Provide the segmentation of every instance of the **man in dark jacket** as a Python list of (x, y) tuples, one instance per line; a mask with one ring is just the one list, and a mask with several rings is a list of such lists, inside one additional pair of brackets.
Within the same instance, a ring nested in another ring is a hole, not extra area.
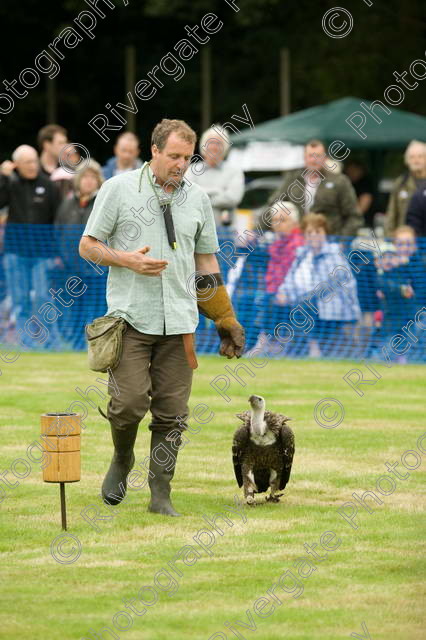
[(305, 145), (305, 169), (287, 172), (283, 182), (278, 190), (274, 192), (270, 199), (269, 205), (277, 200), (293, 202), (298, 208), (300, 217), (310, 212), (322, 213), (327, 218), (331, 235), (355, 235), (362, 222), (362, 217), (357, 206), (356, 193), (347, 176), (340, 173), (339, 166), (332, 160), (325, 157), (325, 146), (320, 140), (312, 140)]
[(426, 236), (426, 188), (420, 188), (414, 193), (408, 206), (406, 224), (414, 229), (416, 236)]
[(404, 161), (408, 168), (408, 171), (398, 177), (395, 182), (390, 196), (387, 208), (385, 222), (385, 229), (386, 235), (391, 235), (393, 231), (400, 226), (406, 224), (411, 224), (407, 220), (408, 206), (412, 197), (417, 190), (426, 187), (426, 144), (420, 141), (412, 140), (408, 146), (404, 155)]
[(52, 234), (51, 228), (44, 225), (52, 225), (60, 199), (56, 186), (41, 172), (38, 156), (35, 149), (27, 145), (21, 145), (13, 152), (12, 161), (4, 161), (0, 167), (0, 208), (7, 206), (9, 211), (5, 230), (4, 245), (6, 281), (16, 319), (17, 329), (24, 329), (27, 335), (32, 337), (30, 323), (32, 309), (30, 291), (34, 290), (36, 309), (42, 303), (49, 300), (49, 285), (48, 280), (49, 258), (53, 257)]

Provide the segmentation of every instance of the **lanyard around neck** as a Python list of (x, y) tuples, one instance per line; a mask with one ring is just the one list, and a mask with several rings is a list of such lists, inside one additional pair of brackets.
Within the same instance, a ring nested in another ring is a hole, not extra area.
[[(150, 171), (148, 171), (148, 180), (159, 206), (162, 211), (166, 203), (161, 204), (161, 202), (154, 184), (151, 177)], [(139, 191), (141, 191), (142, 179), (146, 168), (150, 167), (151, 161), (148, 161), (144, 166), (141, 173), (139, 184)], [(179, 191), (177, 187), (172, 194), (170, 200), (167, 204), (171, 207), (177, 191)], [(167, 194), (163, 189), (164, 193)]]
[[(148, 173), (148, 180), (157, 200), (160, 209), (163, 213), (164, 217), (167, 235), (170, 247), (175, 251), (177, 247), (175, 232), (171, 210), (171, 205), (174, 199), (175, 193), (173, 193), (170, 202), (162, 204), (161, 203), (154, 185), (149, 170)], [(150, 165), (150, 161), (144, 165), (141, 174), (139, 184), (139, 191), (141, 191), (141, 187), (143, 174), (145, 170)]]

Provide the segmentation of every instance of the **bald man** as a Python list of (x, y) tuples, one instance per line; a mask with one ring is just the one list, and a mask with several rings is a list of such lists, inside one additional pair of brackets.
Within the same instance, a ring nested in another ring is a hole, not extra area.
[(28, 346), (35, 346), (41, 343), (41, 333), (31, 321), (32, 311), (30, 292), (33, 288), (35, 296), (35, 310), (50, 299), (48, 289), (48, 258), (54, 255), (51, 239), (52, 228), (39, 226), (53, 224), (60, 199), (56, 185), (41, 172), (37, 151), (31, 146), (21, 145), (12, 153), (12, 161), (8, 160), (0, 164), (0, 208), (7, 206), (9, 211), (6, 223), (4, 242), (4, 261), (7, 289), (11, 297), (19, 340), (20, 332), (25, 334), (24, 343)]

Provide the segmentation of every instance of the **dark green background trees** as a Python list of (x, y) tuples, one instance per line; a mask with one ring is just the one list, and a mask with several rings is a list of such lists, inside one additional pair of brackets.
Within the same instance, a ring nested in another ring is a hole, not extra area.
[[(129, 5), (124, 8), (122, 0), (115, 0), (116, 10), (104, 9), (107, 18), (98, 20), (94, 41), (86, 37), (74, 50), (67, 50), (56, 82), (58, 122), (68, 128), (71, 139), (87, 146), (93, 156), (102, 161), (111, 154), (112, 143), (104, 143), (86, 123), (97, 113), (103, 112), (105, 103), (126, 102), (124, 72), (124, 52), (126, 45), (134, 44), (137, 52), (137, 79), (146, 78), (147, 73), (185, 35), (184, 26), (198, 24), (207, 12), (216, 13), (224, 23), (222, 30), (211, 37), (213, 68), (213, 121), (223, 121), (235, 113), (240, 114), (242, 104), (246, 102), (255, 123), (280, 115), (278, 81), (280, 48), (288, 47), (291, 57), (291, 111), (297, 110), (349, 95), (370, 99), (383, 99), (383, 90), (394, 82), (393, 71), (403, 72), (415, 58), (425, 59), (425, 6), (423, 0), (375, 0), (371, 8), (362, 0), (236, 0), (240, 10), (237, 14), (222, 0), (129, 0)], [(34, 66), (34, 59), (64, 27), (70, 25), (79, 12), (90, 7), (81, 0), (43, 1), (39, 0), (2, 0), (0, 7), (1, 38), (0, 80), (17, 78), (22, 69)], [(200, 53), (185, 64), (186, 74), (179, 82), (162, 76), (165, 86), (148, 102), (138, 101), (137, 130), (142, 139), (144, 157), (148, 155), (149, 133), (154, 123), (163, 117), (185, 118), (198, 132), (200, 128)], [(40, 84), (7, 115), (0, 117), (0, 160), (6, 159), (16, 145), (25, 142), (35, 144), (36, 131), (46, 123), (46, 83), (50, 81), (43, 77)], [(321, 21), (326, 9), (342, 5), (352, 13), (354, 21), (353, 31), (343, 39), (331, 39), (322, 30)], [(426, 115), (426, 79), (414, 92), (406, 91), (406, 97), (400, 108)]]

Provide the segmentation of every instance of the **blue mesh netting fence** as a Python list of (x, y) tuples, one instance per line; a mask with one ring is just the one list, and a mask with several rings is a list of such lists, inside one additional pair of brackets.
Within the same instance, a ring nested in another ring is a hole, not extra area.
[[(395, 247), (388, 242), (378, 243), (370, 238), (328, 238), (327, 243), (315, 257), (305, 244), (293, 255), (269, 232), (262, 234), (248, 233), (245, 245), (239, 247), (231, 231), (221, 230), (220, 237), (221, 250), (218, 256), (222, 272), (239, 319), (246, 329), (248, 355), (263, 352), (277, 357), (374, 358), (416, 362), (426, 362), (426, 238), (417, 239), (417, 249), (406, 242)], [(78, 256), (78, 245), (83, 229), (81, 225), (8, 225), (6, 242), (1, 234), (0, 285), (0, 342), (4, 344), (23, 344), (30, 349), (65, 350), (81, 350), (86, 348), (84, 326), (95, 318), (106, 313), (105, 292), (108, 269), (90, 264)], [(197, 333), (197, 352), (202, 353), (218, 353), (218, 337), (213, 323), (201, 317)]]

